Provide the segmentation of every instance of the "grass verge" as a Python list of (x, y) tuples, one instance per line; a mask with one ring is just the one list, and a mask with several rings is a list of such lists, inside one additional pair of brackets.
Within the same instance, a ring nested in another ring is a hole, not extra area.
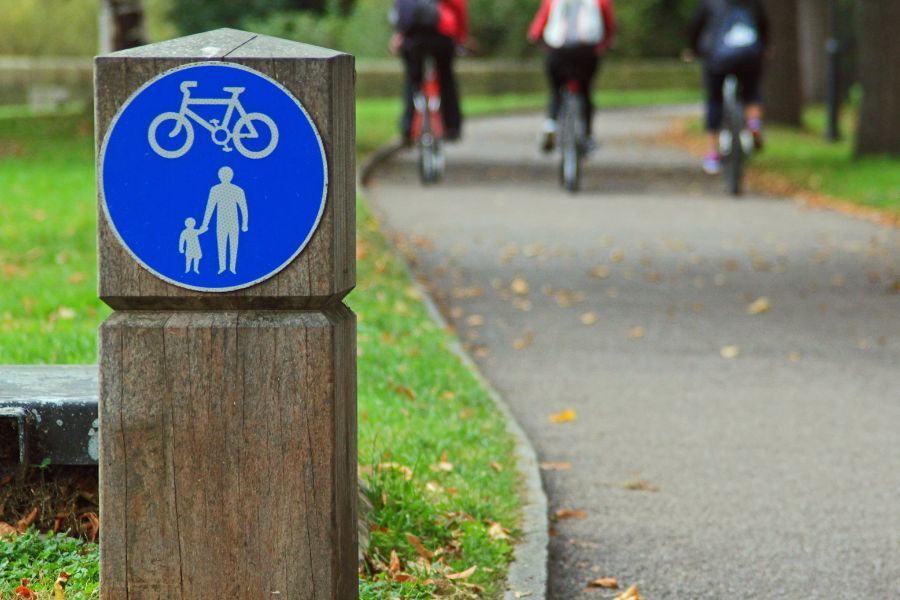
[[(501, 591), (518, 516), (517, 475), (512, 455), (513, 443), (489, 395), (449, 348), (450, 335), (432, 323), (403, 267), (380, 233), (377, 223), (359, 206), (359, 286), (348, 302), (359, 314), (359, 449), (361, 470), (373, 508), (368, 517), (372, 537), (361, 576), (362, 598), (427, 598), (438, 593), (454, 597), (495, 596)], [(0, 280), (5, 290), (0, 297), (0, 363), (88, 363), (96, 361), (96, 328), (109, 311), (96, 298), (94, 179), (91, 123), (83, 116), (0, 118), (0, 189), (7, 191), (0, 208)], [(59, 570), (72, 574), (66, 598), (95, 598), (98, 582), (96, 546), (61, 537), (30, 532), (0, 543), (0, 595), (10, 597), (21, 578), (29, 578), (38, 597), (48, 597)], [(372, 143), (383, 143), (369, 123), (359, 127)], [(5, 513), (0, 521), (17, 521)], [(363, 105), (361, 113), (376, 110)]]
[[(805, 110), (802, 128), (798, 129), (770, 125), (766, 130), (766, 146), (763, 152), (751, 158), (749, 172), (751, 184), (766, 192), (799, 197), (810, 204), (832, 208), (861, 217), (885, 222), (900, 223), (900, 158), (885, 156), (858, 158), (854, 155), (853, 138), (856, 121), (856, 111), (851, 107), (845, 110), (842, 119), (843, 138), (834, 144), (824, 140), (825, 114), (821, 107), (813, 107)], [(687, 148), (699, 155), (705, 150), (705, 138), (698, 121), (676, 123), (675, 128), (664, 136), (664, 140)]]

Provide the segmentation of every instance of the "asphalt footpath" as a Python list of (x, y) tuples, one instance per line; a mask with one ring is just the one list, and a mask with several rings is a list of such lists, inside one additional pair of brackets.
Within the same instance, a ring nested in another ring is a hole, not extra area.
[(596, 127), (600, 148), (589, 160), (583, 193), (570, 195), (558, 189), (556, 159), (537, 152), (538, 115), (518, 115), (470, 122), (464, 142), (450, 149), (446, 182), (426, 189), (417, 180), (414, 153), (403, 154), (377, 171), (367, 198), (399, 246), (413, 258), (415, 268), (487, 378), (495, 385), (536, 447), (551, 507), (550, 598), (614, 598), (616, 591), (587, 587), (596, 577), (615, 577), (623, 588), (635, 583), (647, 599), (894, 599), (900, 591), (900, 232), (831, 212), (810, 210), (790, 200), (752, 195), (735, 200), (723, 195), (723, 181), (701, 175), (697, 159), (656, 142), (674, 118), (694, 113), (692, 107), (600, 111)]

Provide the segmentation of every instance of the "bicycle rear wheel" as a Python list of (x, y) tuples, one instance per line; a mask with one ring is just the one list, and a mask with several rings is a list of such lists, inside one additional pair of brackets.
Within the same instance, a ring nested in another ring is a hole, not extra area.
[(581, 164), (583, 137), (582, 128), (583, 116), (580, 98), (569, 91), (565, 91), (562, 102), (559, 131), (561, 140), (560, 147), (561, 151), (560, 174), (561, 185), (570, 192), (574, 193), (579, 190), (581, 181)]
[(734, 197), (741, 196), (743, 189), (743, 173), (745, 157), (745, 153), (741, 139), (741, 134), (744, 127), (744, 121), (743, 108), (738, 100), (737, 93), (737, 78), (730, 77), (726, 80), (725, 89), (725, 110), (726, 126), (729, 132), (729, 147), (723, 149), (725, 156), (725, 167), (724, 171), (728, 193)]

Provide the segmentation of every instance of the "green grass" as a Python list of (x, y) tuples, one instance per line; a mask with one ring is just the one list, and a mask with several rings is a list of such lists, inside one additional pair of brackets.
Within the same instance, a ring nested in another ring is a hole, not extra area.
[(852, 109), (845, 111), (842, 127), (845, 134), (840, 142), (831, 144), (824, 141), (825, 115), (821, 108), (814, 108), (806, 111), (804, 118), (804, 130), (793, 130), (788, 128), (772, 127), (767, 133), (767, 144), (764, 152), (753, 158), (753, 162), (758, 168), (776, 173), (789, 179), (793, 184), (811, 191), (873, 207), (900, 213), (900, 159), (887, 157), (855, 158), (853, 151), (853, 133), (856, 115)]
[[(452, 338), (429, 318), (406, 272), (363, 205), (359, 205), (359, 287), (347, 301), (359, 316), (359, 456), (374, 507), (369, 517), (372, 527), (368, 572), (361, 584), (364, 598), (431, 598), (436, 588), (462, 596), (470, 591), (466, 584), (479, 585), (489, 597), (499, 594), (512, 547), (495, 525), (515, 531), (518, 515), (517, 478), (512, 452), (513, 443), (489, 395), (449, 347)], [(0, 119), (0, 188), (6, 190), (0, 206), (0, 329), (0, 363), (95, 363), (97, 325), (110, 312), (96, 299), (95, 202), (91, 124), (85, 116), (19, 117)], [(8, 598), (22, 576), (33, 580), (35, 590), (49, 590), (61, 569), (73, 573), (67, 598), (91, 598), (97, 587), (96, 547), (30, 534), (0, 544), (0, 595)], [(385, 572), (395, 551), (404, 572), (437, 581), (435, 585), (398, 581)], [(430, 568), (421, 563), (407, 533), (416, 536), (424, 547), (438, 556)], [(442, 576), (473, 567), (479, 568), (463, 582), (452, 583)], [(374, 145), (386, 140), (362, 123), (360, 129)]]
[(87, 543), (64, 535), (52, 535), (43, 536), (30, 529), (23, 535), (0, 542), (0, 598), (13, 598), (13, 590), (20, 585), (22, 577), (30, 579), (28, 587), (42, 598), (51, 598), (54, 584), (61, 571), (65, 571), (70, 577), (69, 598), (99, 599), (99, 587), (98, 548), (96, 544)]

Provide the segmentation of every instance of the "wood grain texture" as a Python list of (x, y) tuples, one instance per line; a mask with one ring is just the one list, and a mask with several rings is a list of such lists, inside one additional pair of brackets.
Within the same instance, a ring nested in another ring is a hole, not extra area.
[(347, 599), (358, 597), (356, 565), (356, 364), (355, 315), (340, 302), (322, 311), (116, 312), (100, 328), (101, 501), (101, 575), (103, 600), (216, 598)]
[(123, 247), (110, 228), (98, 196), (98, 294), (112, 308), (128, 310), (267, 309), (317, 309), (342, 299), (355, 286), (355, 62), (352, 56), (312, 46), (230, 29), (223, 29), (101, 56), (95, 60), (95, 130), (98, 155), (111, 121), (127, 100), (138, 88), (158, 75), (185, 64), (204, 61), (229, 61), (250, 67), (267, 75), (285, 86), (305, 107), (323, 139), (329, 172), (329, 185), (324, 214), (316, 232), (302, 253), (288, 266), (270, 279), (252, 287), (225, 293), (208, 293), (189, 290), (167, 283), (140, 266)]

